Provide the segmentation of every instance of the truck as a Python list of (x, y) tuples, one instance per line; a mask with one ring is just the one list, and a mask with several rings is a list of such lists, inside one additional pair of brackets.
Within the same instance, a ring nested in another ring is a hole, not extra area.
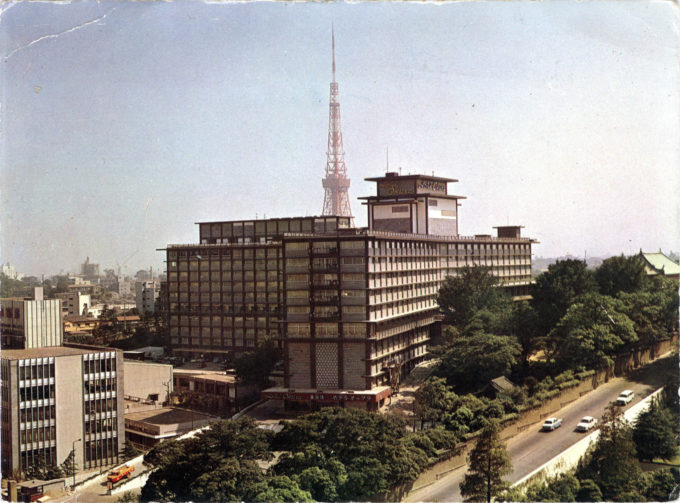
[(134, 466), (129, 466), (126, 464), (110, 472), (107, 478), (108, 482), (112, 483), (116, 483), (124, 478), (129, 478), (134, 470)]

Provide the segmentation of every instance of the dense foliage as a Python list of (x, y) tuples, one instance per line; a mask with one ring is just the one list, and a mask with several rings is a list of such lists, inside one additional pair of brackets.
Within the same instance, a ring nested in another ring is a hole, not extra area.
[[(454, 435), (441, 429), (409, 433), (403, 417), (377, 414), (362, 410), (328, 408), (286, 424), (278, 434), (259, 429), (252, 420), (220, 421), (191, 439), (160, 444), (145, 456), (145, 461), (156, 466), (142, 492), (142, 500), (205, 501), (345, 501), (376, 496), (402, 483), (413, 481), (427, 465), (437, 460), (439, 451), (453, 447)], [(283, 451), (276, 461), (273, 455), (274, 451)], [(271, 463), (267, 470), (260, 466)]]
[(269, 376), (274, 369), (276, 364), (282, 359), (282, 352), (272, 339), (267, 338), (259, 344), (257, 348), (253, 351), (247, 352), (235, 359), (234, 364), (237, 376), (244, 381), (266, 386), (268, 382)]
[[(433, 373), (435, 377), (426, 383), (416, 395), (416, 413), (421, 426), (443, 426), (461, 439), (484, 426), (483, 421), (474, 419), (480, 415), (505, 420), (525, 409), (539, 405), (564, 389), (578, 384), (599, 370), (612, 368), (617, 357), (636, 350), (654, 348), (654, 344), (678, 332), (678, 281), (663, 277), (647, 277), (640, 257), (607, 258), (596, 271), (589, 270), (583, 261), (570, 259), (556, 262), (537, 278), (531, 301), (513, 302), (498, 285), (490, 270), (484, 267), (463, 269), (458, 276), (447, 278), (440, 291), (439, 302), (448, 324), (443, 331), (442, 344), (431, 351), (441, 358)], [(516, 385), (512, 390), (498, 393), (491, 390), (490, 380), (504, 375)]]

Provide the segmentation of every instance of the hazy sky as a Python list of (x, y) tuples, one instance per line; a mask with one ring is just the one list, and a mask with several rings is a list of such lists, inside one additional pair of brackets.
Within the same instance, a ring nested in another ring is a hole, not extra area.
[(444, 4), (368, 3), (343, 4), (176, 2), (3, 3), (0, 24), (1, 133), (0, 156), (1, 260), (30, 275), (76, 269), (86, 256), (104, 268), (162, 268), (164, 245), (198, 242), (198, 221), (313, 215), (321, 213), (328, 124), (331, 26), (335, 28), (337, 75), (352, 209), (360, 226), (366, 223), (365, 209), (355, 198), (372, 194), (375, 185), (362, 179), (384, 173), (388, 146), (390, 169), (459, 178), (449, 191), (466, 197), (460, 211), (460, 232), (465, 235), (493, 232), (492, 225), (521, 224), (525, 235), (537, 238), (536, 256), (601, 255), (680, 248), (680, 117), (678, 49), (678, 10), (672, 2), (465, 2)]

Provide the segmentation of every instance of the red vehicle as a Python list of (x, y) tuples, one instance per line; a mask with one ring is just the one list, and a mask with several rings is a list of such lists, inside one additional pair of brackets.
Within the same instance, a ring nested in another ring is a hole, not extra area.
[(107, 478), (108, 482), (112, 483), (116, 483), (124, 478), (129, 478), (134, 470), (134, 467), (126, 465), (122, 466), (110, 472)]

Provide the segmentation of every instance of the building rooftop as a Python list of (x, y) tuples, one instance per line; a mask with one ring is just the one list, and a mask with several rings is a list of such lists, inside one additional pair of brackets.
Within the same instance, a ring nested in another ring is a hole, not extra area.
[(173, 376), (184, 377), (190, 377), (195, 379), (199, 379), (225, 383), (233, 383), (237, 380), (235, 376), (226, 374), (225, 371), (205, 370), (198, 370), (175, 368), (173, 371)]
[(124, 418), (136, 421), (142, 421), (150, 424), (163, 425), (177, 424), (203, 420), (217, 420), (220, 418), (199, 412), (173, 408), (163, 408), (136, 412), (126, 413)]
[(661, 252), (653, 253), (649, 253), (641, 252), (641, 255), (644, 259), (656, 272), (650, 272), (650, 274), (657, 274), (662, 273), (665, 275), (680, 275), (680, 265), (675, 262)]
[[(2, 359), (11, 360), (16, 360), (32, 358), (36, 358), (55, 357), (87, 354), (98, 351), (95, 349), (90, 349), (90, 350), (78, 348), (62, 346), (52, 346), (50, 347), (24, 349), (8, 349), (2, 350), (1, 357)], [(100, 348), (101, 351), (108, 350), (111, 348)]]

